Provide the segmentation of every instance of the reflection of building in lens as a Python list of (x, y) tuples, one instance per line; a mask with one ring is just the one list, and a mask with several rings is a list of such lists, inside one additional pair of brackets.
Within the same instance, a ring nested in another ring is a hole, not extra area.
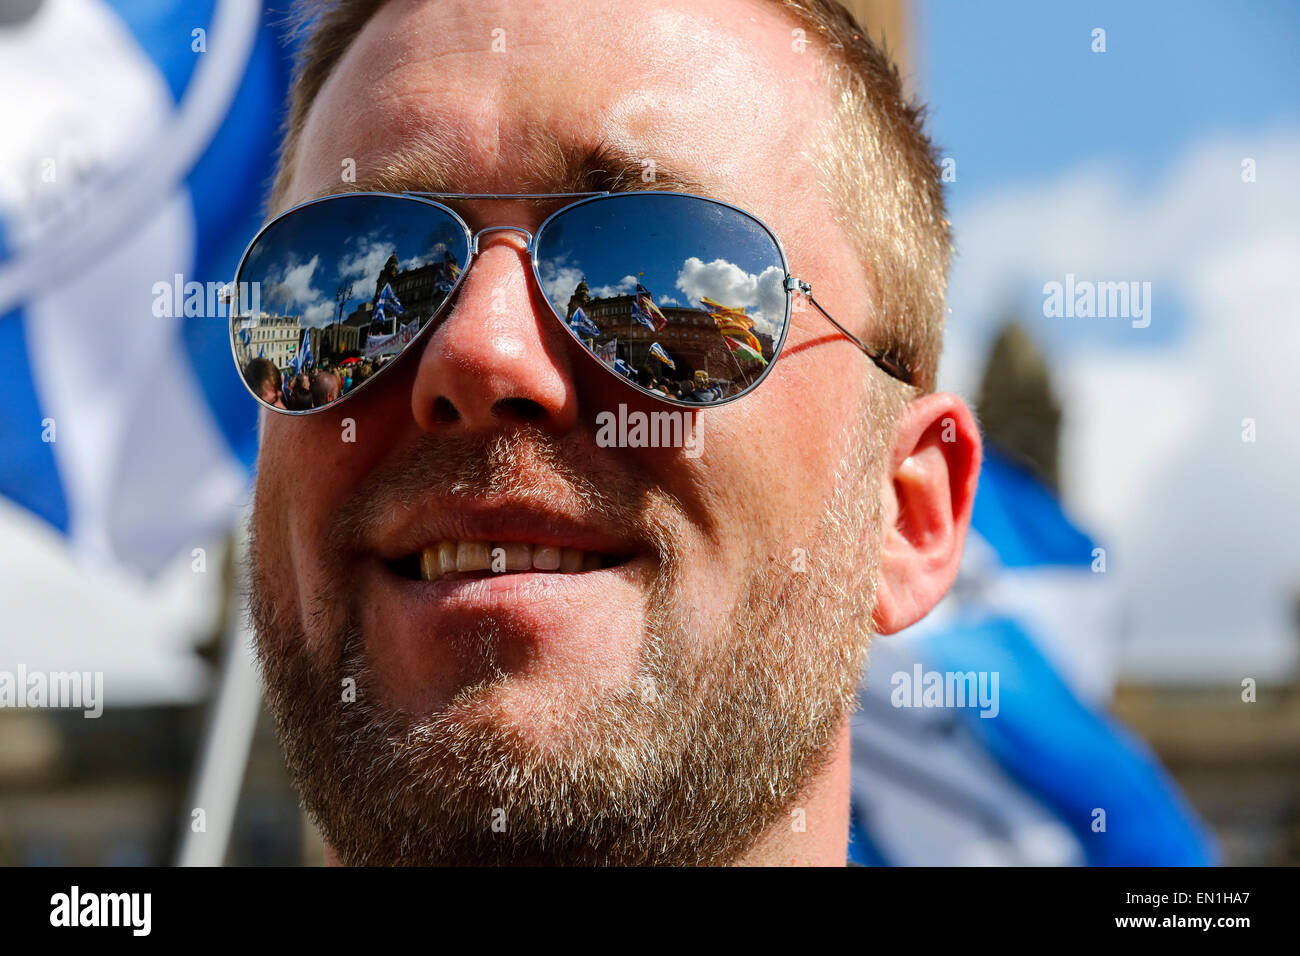
[(239, 344), (241, 365), (260, 356), (282, 369), (293, 363), (302, 335), (302, 330), (297, 316), (284, 316), (263, 312), (255, 320), (245, 316), (236, 318), (236, 340)]
[(339, 360), (360, 355), (365, 345), (373, 319), (373, 305), (369, 302), (365, 302), (352, 312), (342, 323), (349, 331), (347, 340), (353, 343), (350, 351), (341, 349), (337, 356)]
[[(593, 299), (584, 295), (586, 288), (582, 282), (570, 301), (566, 318), (571, 319), (576, 308), (580, 306), (602, 333), (595, 341), (597, 345), (614, 338), (618, 339), (617, 356), (634, 369), (649, 367), (660, 380), (682, 381), (693, 380), (696, 370), (707, 372), (709, 379), (744, 384), (758, 377), (764, 369), (763, 363), (743, 357), (730, 349), (709, 312), (703, 309), (658, 305), (668, 323), (662, 330), (656, 331), (634, 318), (635, 295), (627, 295)], [(754, 329), (753, 334), (761, 345), (763, 355), (770, 359), (774, 343), (771, 335)], [(650, 347), (657, 342), (670, 356), (677, 368), (671, 369), (650, 354)]]
[(395, 331), (395, 326), (408, 323), (414, 319), (427, 319), (439, 307), (459, 276), (460, 266), (449, 250), (441, 259), (413, 268), (401, 270), (396, 255), (391, 255), (376, 280), (371, 304), (372, 310), (386, 285), (390, 286), (403, 310), (400, 316), (391, 313), (384, 318), (387, 328), (374, 330), (374, 334), (385, 334)]
[[(346, 321), (333, 323), (322, 328), (311, 329), (311, 354), (316, 365), (332, 365), (345, 358), (358, 354), (362, 331), (355, 325)], [(366, 324), (370, 321), (367, 315)]]

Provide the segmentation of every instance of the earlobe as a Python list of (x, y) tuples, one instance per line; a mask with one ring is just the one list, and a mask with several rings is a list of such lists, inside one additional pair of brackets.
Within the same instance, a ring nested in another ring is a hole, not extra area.
[(936, 605), (955, 580), (973, 505), (981, 455), (981, 443), (975, 419), (963, 400), (949, 392), (924, 396), (908, 405), (898, 417), (891, 469), (882, 482), (883, 526), (880, 572), (877, 584), (875, 622), (878, 633), (894, 633), (920, 620)]

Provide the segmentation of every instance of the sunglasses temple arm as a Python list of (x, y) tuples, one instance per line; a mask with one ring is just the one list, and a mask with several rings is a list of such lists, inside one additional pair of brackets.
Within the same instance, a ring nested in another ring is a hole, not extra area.
[(796, 279), (794, 288), (803, 293), (819, 312), (850, 340), (884, 372), (906, 384), (912, 384), (911, 376), (907, 371), (880, 351), (868, 346), (831, 316), (817, 301), (812, 295), (811, 287), (808, 283)]

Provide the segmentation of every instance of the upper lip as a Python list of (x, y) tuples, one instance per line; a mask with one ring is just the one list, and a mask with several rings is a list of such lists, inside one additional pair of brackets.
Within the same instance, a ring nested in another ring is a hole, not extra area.
[(458, 499), (454, 501), (431, 501), (414, 510), (393, 515), (392, 520), (374, 531), (371, 550), (384, 561), (394, 561), (449, 540), (506, 543), (516, 542), (567, 548), (618, 556), (628, 556), (641, 549), (637, 540), (618, 535), (586, 518), (540, 507), (536, 503)]

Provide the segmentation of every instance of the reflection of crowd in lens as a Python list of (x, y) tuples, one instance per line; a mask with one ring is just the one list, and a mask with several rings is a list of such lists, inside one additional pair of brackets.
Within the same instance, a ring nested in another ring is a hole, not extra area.
[(711, 378), (705, 370), (698, 370), (691, 376), (680, 379), (660, 378), (650, 365), (644, 365), (635, 370), (634, 380), (640, 385), (659, 395), (681, 401), (706, 404), (715, 403), (739, 391), (742, 386), (731, 380)]
[[(327, 362), (318, 368), (309, 368), (296, 373), (291, 367), (282, 370), (267, 358), (251, 359), (244, 367), (244, 376), (251, 389), (267, 404), (292, 411), (301, 411), (324, 407), (356, 388), (383, 367), (394, 356), (382, 356), (372, 359), (351, 359), (333, 366)], [(625, 367), (627, 376), (650, 391), (671, 399), (696, 404), (712, 404), (737, 393), (744, 385), (731, 379), (714, 378), (702, 369), (679, 379), (666, 377), (648, 364), (632, 370)]]
[(379, 370), (392, 356), (383, 356), (376, 359), (350, 360), (333, 367), (326, 363), (319, 368), (309, 368), (296, 373), (290, 368), (282, 370), (266, 358), (253, 358), (245, 365), (244, 376), (252, 390), (267, 404), (292, 411), (303, 411), (326, 406), (356, 388)]

